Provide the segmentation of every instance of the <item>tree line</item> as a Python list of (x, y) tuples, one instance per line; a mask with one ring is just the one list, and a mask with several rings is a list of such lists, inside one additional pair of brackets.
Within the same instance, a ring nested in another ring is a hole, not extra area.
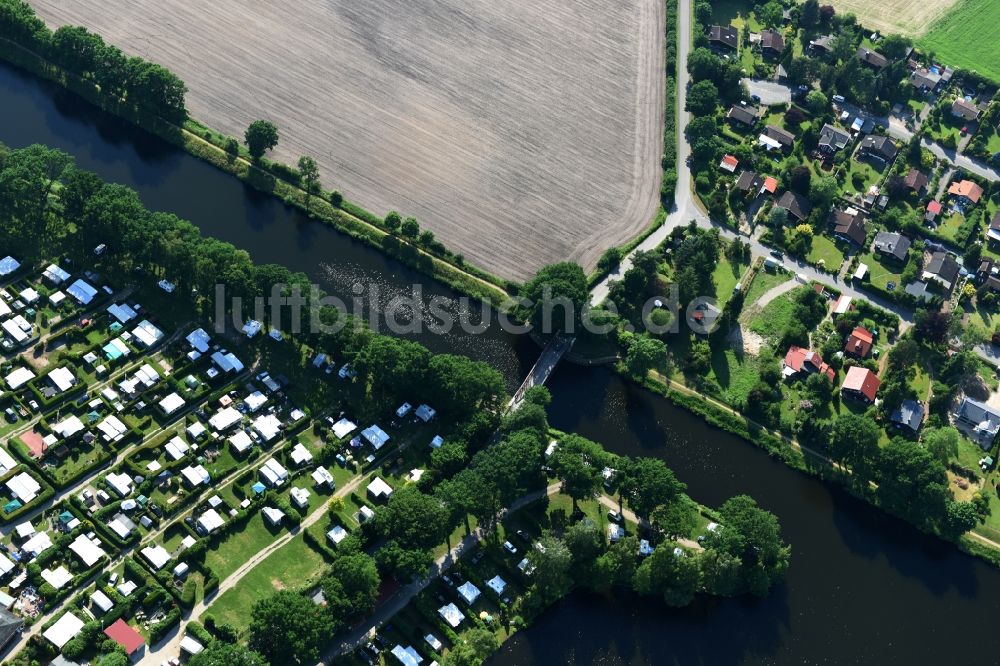
[(32, 7), (22, 0), (0, 0), (0, 36), (43, 57), (67, 72), (94, 83), (105, 96), (140, 113), (156, 115), (175, 124), (182, 124), (187, 118), (185, 103), (186, 86), (178, 77), (165, 67), (134, 56), (128, 56), (115, 46), (106, 44), (100, 36), (78, 26), (63, 26), (52, 32), (36, 15)]

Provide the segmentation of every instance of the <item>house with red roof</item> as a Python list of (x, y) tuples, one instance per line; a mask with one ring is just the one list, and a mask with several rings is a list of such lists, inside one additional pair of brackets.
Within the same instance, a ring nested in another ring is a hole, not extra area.
[(965, 201), (969, 204), (974, 205), (978, 203), (984, 192), (983, 188), (973, 181), (967, 180), (963, 180), (958, 182), (952, 182), (947, 192), (961, 201)]
[(877, 375), (869, 369), (858, 366), (852, 366), (848, 371), (841, 388), (842, 395), (864, 401), (870, 403), (874, 402), (881, 382)]
[(823, 374), (832, 382), (835, 377), (835, 371), (827, 364), (823, 360), (819, 353), (798, 346), (792, 345), (788, 350), (782, 364), (782, 374), (786, 380), (815, 373)]
[(942, 210), (942, 205), (938, 200), (933, 200), (927, 203), (925, 221), (930, 222), (934, 222)]
[(862, 326), (858, 326), (852, 332), (848, 338), (844, 348), (844, 352), (861, 358), (867, 358), (871, 351), (873, 344), (873, 334)]
[(722, 159), (719, 164), (719, 167), (726, 171), (730, 173), (734, 173), (739, 163), (738, 159), (735, 156), (727, 154)]
[(131, 661), (136, 661), (143, 655), (144, 651), (145, 642), (141, 634), (120, 618), (104, 630), (106, 636), (120, 645), (124, 650)]

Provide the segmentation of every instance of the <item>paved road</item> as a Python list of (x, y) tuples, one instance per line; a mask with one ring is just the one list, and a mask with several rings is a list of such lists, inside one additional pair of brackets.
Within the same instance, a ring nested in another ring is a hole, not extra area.
[(766, 106), (791, 102), (793, 89), (787, 85), (768, 80), (745, 78), (741, 80), (747, 87), (750, 94), (758, 96), (761, 104)]
[(765, 292), (756, 303), (757, 306), (762, 308), (778, 297), (803, 284), (794, 278), (779, 284)]
[[(925, 137), (922, 141), (922, 146), (927, 149), (938, 158), (942, 159), (955, 166), (959, 167), (989, 180), (996, 181), (1000, 180), (1000, 172), (996, 169), (971, 158), (952, 149), (947, 149)], [(888, 134), (897, 140), (908, 141), (912, 138), (914, 133), (901, 122), (886, 122), (888, 126)]]

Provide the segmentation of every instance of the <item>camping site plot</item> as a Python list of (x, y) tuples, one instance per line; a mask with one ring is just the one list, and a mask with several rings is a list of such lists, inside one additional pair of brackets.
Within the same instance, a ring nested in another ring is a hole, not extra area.
[(664, 6), (656, 0), (528, 2), (396, 0), (304, 0), (293, 5), (226, 0), (194, 4), (180, 0), (146, 0), (114, 5), (98, 0), (29, 0), (50, 27), (71, 23), (89, 27), (126, 52), (169, 66), (188, 84), (187, 105), (194, 118), (240, 139), (249, 122), (264, 117), (277, 123), (282, 139), (273, 157), (292, 165), (303, 154), (317, 159), (324, 183), (380, 216), (392, 208), (416, 218), (445, 244), (469, 260), (507, 278), (524, 279), (545, 263), (571, 258), (591, 268), (605, 248), (629, 240), (651, 221), (659, 203), (663, 105)]

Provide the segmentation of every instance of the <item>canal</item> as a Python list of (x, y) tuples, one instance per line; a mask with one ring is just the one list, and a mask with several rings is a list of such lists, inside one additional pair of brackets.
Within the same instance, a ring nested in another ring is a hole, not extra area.
[[(562, 365), (551, 378), (553, 425), (591, 437), (617, 453), (662, 457), (676, 472), (696, 500), (715, 506), (734, 494), (747, 493), (778, 515), (794, 553), (787, 581), (765, 599), (699, 599), (693, 607), (675, 610), (651, 600), (576, 594), (545, 613), (534, 627), (516, 636), (489, 662), (497, 666), (569, 664), (918, 664), (963, 661), (973, 664), (997, 664), (1000, 638), (991, 625), (1000, 610), (1000, 572), (871, 508), (839, 490), (791, 470), (741, 440), (707, 427), (702, 421), (604, 370)], [(246, 248), (256, 261), (281, 263), (311, 276), (330, 292), (346, 298), (355, 282), (376, 282), (385, 293), (374, 302), (376, 308), (421, 282), (425, 298), (438, 293), (456, 299), (456, 294), (359, 243), (309, 221), (270, 197), (262, 196), (198, 160), (93, 109), (48, 85), (0, 64), (0, 141), (17, 148), (37, 141), (74, 154), (79, 165), (136, 189), (149, 208), (170, 211), (193, 222), (205, 233)], [(432, 350), (467, 354), (496, 365), (513, 386), (530, 366), (538, 351), (529, 341), (506, 335), (495, 324), (484, 336), (416, 334)]]

